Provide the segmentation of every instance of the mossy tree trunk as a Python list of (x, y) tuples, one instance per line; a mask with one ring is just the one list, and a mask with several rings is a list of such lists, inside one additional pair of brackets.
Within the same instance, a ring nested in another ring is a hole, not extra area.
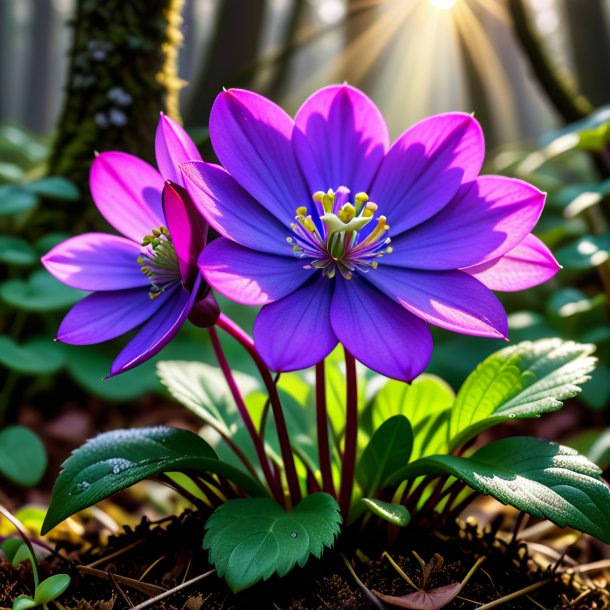
[(182, 85), (177, 75), (177, 55), (182, 36), (180, 31), (182, 0), (78, 0), (74, 18), (71, 23), (73, 35), (65, 102), (58, 126), (48, 169), (49, 174), (65, 176), (86, 192), (89, 170), (95, 151), (122, 150), (154, 162), (154, 134), (160, 110), (178, 119), (178, 93)]

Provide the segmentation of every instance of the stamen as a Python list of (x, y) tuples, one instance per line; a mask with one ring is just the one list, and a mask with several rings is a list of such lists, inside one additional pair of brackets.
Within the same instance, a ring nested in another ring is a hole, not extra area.
[(151, 235), (146, 235), (142, 241), (142, 246), (148, 249), (135, 260), (140, 266), (142, 273), (150, 279), (151, 285), (149, 292), (149, 298), (154, 299), (161, 295), (168, 287), (181, 279), (178, 260), (169, 232), (166, 227), (162, 226), (151, 231)]

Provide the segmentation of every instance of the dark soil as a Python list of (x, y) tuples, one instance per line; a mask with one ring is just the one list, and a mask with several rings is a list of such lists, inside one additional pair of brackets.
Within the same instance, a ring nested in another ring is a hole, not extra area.
[[(350, 561), (353, 570), (368, 589), (374, 589), (386, 595), (404, 595), (414, 590), (381, 555), (388, 547), (393, 558), (417, 585), (421, 583), (421, 569), (411, 551), (415, 551), (427, 562), (436, 552), (444, 558), (444, 566), (431, 576), (427, 589), (461, 581), (480, 556), (485, 555), (486, 560), (465, 587), (458, 598), (446, 607), (472, 609), (540, 581), (547, 581), (543, 587), (502, 605), (507, 610), (546, 608), (603, 609), (610, 608), (607, 591), (593, 583), (588, 587), (534, 565), (524, 544), (501, 542), (493, 528), (488, 528), (484, 534), (471, 525), (464, 525), (461, 529), (456, 526), (449, 536), (436, 535), (429, 527), (408, 528), (389, 546), (387, 529), (371, 530), (347, 540), (343, 537), (337, 548), (327, 552), (321, 560), (310, 560), (304, 568), (295, 570), (282, 580), (274, 577), (234, 596), (224, 583), (213, 574), (162, 600), (153, 601), (149, 608), (186, 610), (273, 609), (289, 610), (322, 609), (364, 610), (385, 607), (380, 603), (375, 606), (347, 568), (344, 557)], [(119, 610), (135, 606), (151, 598), (155, 593), (144, 594), (124, 577), (170, 589), (210, 570), (205, 553), (200, 548), (205, 517), (197, 513), (185, 513), (181, 518), (173, 517), (157, 523), (143, 521), (136, 529), (126, 529), (124, 534), (109, 539), (107, 544), (82, 554), (65, 543), (58, 543), (59, 554), (40, 563), (42, 577), (59, 572), (66, 572), (72, 575), (72, 585), (60, 601), (65, 610)], [(0, 563), (0, 606), (9, 606), (18, 594), (32, 594), (30, 565), (16, 568)], [(96, 575), (86, 574), (78, 566), (94, 564)], [(103, 559), (122, 550), (115, 558)]]

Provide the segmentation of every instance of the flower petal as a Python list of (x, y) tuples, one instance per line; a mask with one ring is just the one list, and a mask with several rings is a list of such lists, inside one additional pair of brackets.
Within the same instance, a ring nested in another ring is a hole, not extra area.
[(114, 228), (138, 243), (154, 229), (164, 224), (161, 200), (161, 192), (164, 184), (161, 176), (151, 165), (132, 155), (120, 152), (105, 152), (97, 156), (92, 165), (90, 173), (90, 188), (92, 197), (99, 211)]
[(203, 251), (199, 261), (201, 271), (208, 283), (220, 293), (234, 301), (246, 305), (264, 305), (282, 298), (296, 290), (308, 279), (312, 277), (312, 271), (303, 269), (302, 264), (297, 259), (272, 255), (245, 248), (224, 238), (218, 238), (208, 245)]
[(369, 368), (389, 377), (409, 382), (422, 372), (428, 363), (432, 354), (432, 337), (427, 324), (421, 319), (391, 300), (361, 278), (355, 277), (349, 281), (337, 281), (331, 307), (331, 321), (333, 330), (341, 343), (361, 362)]
[(171, 299), (171, 292), (167, 291), (155, 299), (151, 299), (147, 289), (139, 288), (133, 289), (93, 293), (74, 305), (64, 318), (57, 333), (57, 339), (62, 342), (70, 344), (83, 345), (99, 343), (113, 339), (133, 329), (142, 323), (158, 311), (167, 299)]
[(178, 260), (180, 271), (185, 286), (191, 286), (198, 272), (198, 258), (205, 245), (207, 234), (208, 226), (204, 218), (196, 207), (187, 191), (182, 187), (174, 183), (167, 182), (163, 190), (162, 196), (164, 213), (167, 225)]
[(185, 176), (186, 187), (196, 205), (214, 229), (223, 236), (244, 246), (265, 252), (292, 256), (292, 252), (286, 241), (286, 237), (292, 233), (291, 229), (279, 222), (241, 187), (222, 167), (202, 162), (184, 163), (181, 168)]
[(292, 137), (293, 147), (311, 193), (321, 190), (336, 189), (343, 184), (354, 194), (368, 190), (388, 146), (389, 136), (385, 122), (380, 112), (370, 99), (360, 91), (347, 85), (335, 85), (318, 90), (302, 105), (295, 118), (295, 129)]
[(285, 224), (289, 224), (293, 218), (297, 207), (307, 204), (311, 196), (306, 189), (292, 148), (291, 139), (294, 124), (291, 118), (278, 106), (261, 95), (246, 90), (233, 89), (223, 92), (217, 97), (210, 114), (209, 129), (214, 150), (221, 163), (237, 182), (268, 210)]
[(195, 301), (197, 292), (201, 282), (201, 277), (199, 275), (190, 294), (180, 287), (172, 292), (164, 301), (162, 305), (120, 353), (113, 363), (108, 377), (112, 377), (135, 367), (151, 358), (161, 351), (177, 333), (185, 321)]
[(263, 307), (255, 320), (253, 336), (256, 348), (268, 366), (275, 371), (291, 371), (304, 369), (318, 363), (330, 353), (337, 343), (337, 339), (331, 327), (329, 313), (333, 286), (331, 281), (319, 275), (315, 280), (281, 300)]
[(379, 205), (380, 212), (386, 215), (394, 236), (426, 220), (442, 209), (454, 196), (462, 182), (470, 181), (478, 175), (484, 159), (484, 138), (478, 122), (468, 114), (458, 113), (448, 113), (428, 118), (412, 126), (392, 145), (381, 165), (370, 191), (371, 199)]
[(404, 266), (418, 269), (439, 270), (466, 267), (499, 257), (518, 245), (529, 233), (536, 224), (544, 205), (545, 195), (532, 186), (520, 180), (497, 176), (482, 176), (462, 186), (452, 201), (434, 217), (405, 233), (392, 242), (393, 254), (383, 261), (390, 265)]
[(200, 152), (186, 132), (177, 122), (161, 113), (155, 136), (155, 152), (158, 169), (163, 178), (183, 186), (183, 179), (179, 167), (181, 163), (191, 160), (201, 160)]
[(416, 315), (428, 322), (449, 330), (470, 335), (500, 338), (506, 338), (508, 330), (506, 314), (501, 303), (489, 289), (469, 275), (461, 271), (423, 271), (402, 269), (381, 265), (367, 275), (367, 279), (388, 296)]
[(534, 235), (530, 234), (518, 245), (503, 256), (482, 264), (463, 269), (492, 290), (511, 292), (529, 288), (545, 282), (554, 276), (561, 267), (557, 262), (548, 248)]
[(137, 261), (142, 248), (135, 242), (120, 236), (100, 233), (87, 233), (69, 239), (56, 246), (42, 258), (42, 263), (52, 275), (65, 284), (74, 288), (90, 291), (113, 291), (150, 285), (150, 281), (141, 271)]

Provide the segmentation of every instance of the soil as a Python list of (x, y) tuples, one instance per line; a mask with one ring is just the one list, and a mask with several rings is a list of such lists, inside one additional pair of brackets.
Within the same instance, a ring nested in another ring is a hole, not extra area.
[[(386, 527), (342, 538), (336, 548), (326, 552), (321, 560), (310, 560), (304, 568), (298, 568), (281, 580), (274, 577), (234, 596), (222, 580), (212, 574), (162, 600), (153, 601), (148, 607), (156, 609), (197, 610), (201, 608), (213, 610), (277, 609), (286, 610), (322, 609), (363, 610), (388, 607), (370, 600), (371, 594), (359, 585), (345, 563), (349, 561), (353, 571), (366, 587), (387, 595), (404, 595), (414, 590), (381, 555), (388, 547), (392, 557), (419, 587), (421, 582), (421, 567), (411, 551), (415, 551), (427, 562), (436, 552), (443, 557), (443, 567), (431, 575), (427, 589), (461, 581), (481, 555), (487, 558), (454, 601), (447, 608), (472, 609), (538, 582), (547, 582), (541, 588), (501, 605), (507, 610), (545, 608), (610, 609), (608, 592), (603, 581), (576, 580), (553, 572), (553, 566), (541, 567), (533, 563), (525, 544), (500, 538), (495, 525), (482, 532), (470, 523), (462, 524), (447, 535), (436, 535), (432, 527), (407, 527), (390, 546)], [(155, 523), (144, 520), (135, 528), (126, 528), (123, 534), (109, 538), (105, 544), (83, 553), (66, 542), (58, 542), (57, 553), (39, 563), (42, 578), (54, 573), (65, 572), (73, 576), (69, 591), (59, 600), (65, 610), (120, 610), (137, 606), (154, 596), (158, 591), (141, 592), (142, 582), (170, 589), (212, 569), (199, 543), (202, 538), (205, 515), (187, 512), (180, 517), (174, 517)], [(27, 563), (14, 568), (6, 562), (0, 564), (0, 606), (10, 606), (18, 594), (31, 594), (31, 573)], [(93, 575), (78, 568), (92, 565), (97, 572)]]

